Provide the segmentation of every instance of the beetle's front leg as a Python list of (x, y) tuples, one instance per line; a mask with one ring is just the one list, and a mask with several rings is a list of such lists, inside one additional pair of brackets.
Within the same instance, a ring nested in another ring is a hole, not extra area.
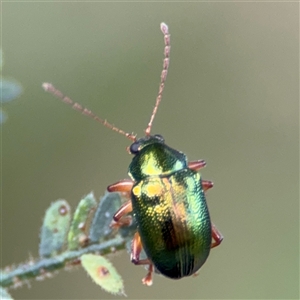
[(107, 189), (110, 192), (121, 192), (130, 193), (132, 188), (134, 184), (134, 181), (129, 179), (125, 179), (117, 182), (108, 186)]
[(136, 232), (134, 236), (132, 241), (131, 256), (131, 261), (136, 265), (149, 265), (149, 267), (147, 275), (142, 280), (143, 284), (148, 285), (146, 286), (151, 286), (153, 282), (152, 277), (153, 269), (153, 265), (149, 259), (145, 259), (141, 260), (139, 259), (142, 248), (142, 244), (140, 236), (138, 232)]
[(216, 227), (213, 223), (211, 224), (212, 230), (212, 237), (214, 241), (213, 243), (212, 241), (211, 248), (213, 248), (217, 246), (221, 244), (219, 243), (221, 243), (223, 239), (223, 235), (221, 233)]
[[(110, 226), (114, 228), (118, 228), (122, 226), (127, 226), (131, 224), (132, 218), (129, 216), (124, 216), (132, 211), (132, 205), (131, 200), (128, 200), (120, 207), (114, 215), (113, 217), (113, 221)], [(133, 184), (134, 186), (134, 181), (127, 179), (118, 182), (109, 186), (108, 186), (107, 190), (110, 192), (119, 192), (128, 194), (130, 196), (131, 191)]]

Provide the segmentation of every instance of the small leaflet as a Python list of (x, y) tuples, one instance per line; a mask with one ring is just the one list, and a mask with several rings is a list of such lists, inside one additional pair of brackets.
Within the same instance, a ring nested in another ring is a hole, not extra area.
[(0, 109), (0, 124), (4, 123), (7, 119), (7, 114), (3, 111)]
[(0, 49), (0, 72), (2, 70), (3, 62), (3, 52), (1, 48)]
[[(23, 89), (20, 83), (13, 79), (6, 79), (0, 76), (0, 100), (1, 108), (3, 103), (8, 102), (14, 99), (19, 96), (22, 92)], [(7, 115), (4, 111), (0, 109), (0, 124), (4, 123), (7, 119)], [(2, 76), (3, 58), (3, 52), (1, 48), (0, 49), (0, 68), (1, 74)]]
[(83, 267), (94, 281), (94, 282), (102, 287), (106, 291), (112, 294), (124, 295), (125, 296), (123, 280), (114, 267), (105, 257), (99, 255), (91, 254), (85, 254), (81, 256), (81, 263)]
[(13, 299), (9, 293), (4, 288), (0, 287), (0, 299), (3, 300), (13, 300)]
[(91, 242), (99, 242), (100, 239), (108, 235), (113, 231), (110, 227), (113, 217), (116, 211), (120, 208), (121, 204), (121, 197), (120, 193), (106, 193), (101, 199), (93, 219), (89, 235)]
[(88, 223), (90, 215), (95, 209), (97, 204), (93, 193), (90, 193), (81, 200), (78, 205), (74, 214), (69, 233), (68, 234), (68, 250), (75, 250), (80, 248), (86, 245), (88, 238), (86, 231), (87, 231)]
[(9, 80), (2, 78), (0, 78), (0, 103), (3, 103), (8, 102), (15, 99), (16, 98), (22, 93), (22, 88), (21, 84), (14, 80), (13, 79)]
[(46, 212), (41, 230), (40, 236), (39, 255), (42, 257), (49, 257), (54, 255), (62, 249), (64, 245), (69, 228), (71, 218), (71, 214), (70, 207), (66, 200), (58, 200), (53, 202)]

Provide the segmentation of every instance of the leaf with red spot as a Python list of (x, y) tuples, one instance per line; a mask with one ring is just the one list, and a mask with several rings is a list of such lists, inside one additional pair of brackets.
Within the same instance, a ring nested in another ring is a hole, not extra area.
[(65, 243), (66, 238), (69, 228), (71, 216), (71, 212), (70, 207), (66, 200), (58, 200), (53, 202), (46, 212), (41, 230), (40, 237), (39, 253), (41, 257), (49, 257), (54, 255), (62, 249)]
[(93, 192), (85, 196), (79, 203), (74, 214), (73, 219), (71, 223), (70, 230), (68, 234), (68, 250), (75, 250), (85, 246), (88, 241), (88, 228), (90, 217), (96, 208), (97, 204)]
[(81, 256), (81, 263), (83, 267), (91, 277), (95, 283), (99, 285), (106, 291), (113, 294), (117, 294), (126, 296), (124, 289), (123, 280), (114, 267), (105, 257), (99, 255), (91, 254), (85, 254)]

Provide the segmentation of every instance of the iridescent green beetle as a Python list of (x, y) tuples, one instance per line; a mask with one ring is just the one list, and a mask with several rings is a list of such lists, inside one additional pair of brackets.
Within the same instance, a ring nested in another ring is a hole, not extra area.
[[(134, 156), (129, 167), (129, 175), (131, 179), (122, 180), (108, 187), (108, 191), (127, 193), (129, 200), (123, 204), (113, 217), (114, 221), (112, 227), (127, 226), (130, 222), (130, 217), (125, 216), (133, 211), (138, 227), (132, 242), (131, 261), (137, 265), (149, 265), (148, 273), (143, 280), (144, 284), (151, 285), (154, 268), (166, 277), (177, 279), (195, 274), (205, 262), (212, 248), (219, 245), (223, 239), (222, 235), (211, 222), (204, 192), (214, 185), (211, 181), (203, 180), (198, 172), (206, 164), (204, 160), (188, 162), (185, 154), (166, 145), (164, 139), (161, 135), (150, 135), (151, 129), (154, 118), (161, 100), (169, 64), (170, 42), (170, 37), (167, 25), (162, 22), (161, 30), (164, 35), (165, 46), (163, 68), (159, 90), (155, 106), (143, 138), (137, 139), (135, 135), (127, 133), (95, 115), (89, 110), (74, 102), (48, 83), (43, 84), (44, 89), (53, 94), (72, 107), (133, 141), (128, 150)], [(140, 254), (143, 248), (148, 258), (140, 261)]]

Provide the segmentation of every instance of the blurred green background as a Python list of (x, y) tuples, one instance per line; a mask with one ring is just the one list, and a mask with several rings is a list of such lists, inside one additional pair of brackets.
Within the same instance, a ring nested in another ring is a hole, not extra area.
[[(4, 75), (12, 76), (24, 86), (24, 95), (4, 107), (10, 119), (2, 126), (2, 214), (2, 266), (25, 261), (30, 255), (37, 256), (39, 230), (45, 210), (51, 202), (59, 198), (66, 198), (74, 209), (81, 196), (93, 190), (98, 197), (104, 194), (107, 185), (127, 177), (127, 169), (131, 159), (125, 149), (131, 142), (76, 112), (43, 91), (40, 84), (50, 82), (74, 99), (126, 131), (133, 131), (141, 137), (149, 119), (157, 93), (163, 55), (163, 38), (158, 25), (163, 21), (169, 25), (171, 36), (171, 62), (164, 96), (151, 132), (162, 134), (169, 145), (186, 153), (190, 160), (205, 159), (208, 167), (202, 171), (203, 177), (214, 181), (216, 187), (207, 194), (212, 220), (225, 237), (222, 244), (213, 251), (197, 277), (174, 281), (155, 275), (153, 287), (147, 288), (140, 283), (146, 271), (129, 263), (129, 255), (125, 252), (110, 258), (124, 278), (128, 299), (249, 299), (299, 299), (299, 88), (299, 3), (156, 3), (44, 3), (39, 1), (28, 3), (2, 3), (2, 45), (5, 60)], [(52, 280), (31, 283), (31, 290), (26, 287), (11, 292), (16, 299), (89, 299), (118, 298), (105, 293), (89, 279), (82, 269), (75, 272), (62, 272)]]

